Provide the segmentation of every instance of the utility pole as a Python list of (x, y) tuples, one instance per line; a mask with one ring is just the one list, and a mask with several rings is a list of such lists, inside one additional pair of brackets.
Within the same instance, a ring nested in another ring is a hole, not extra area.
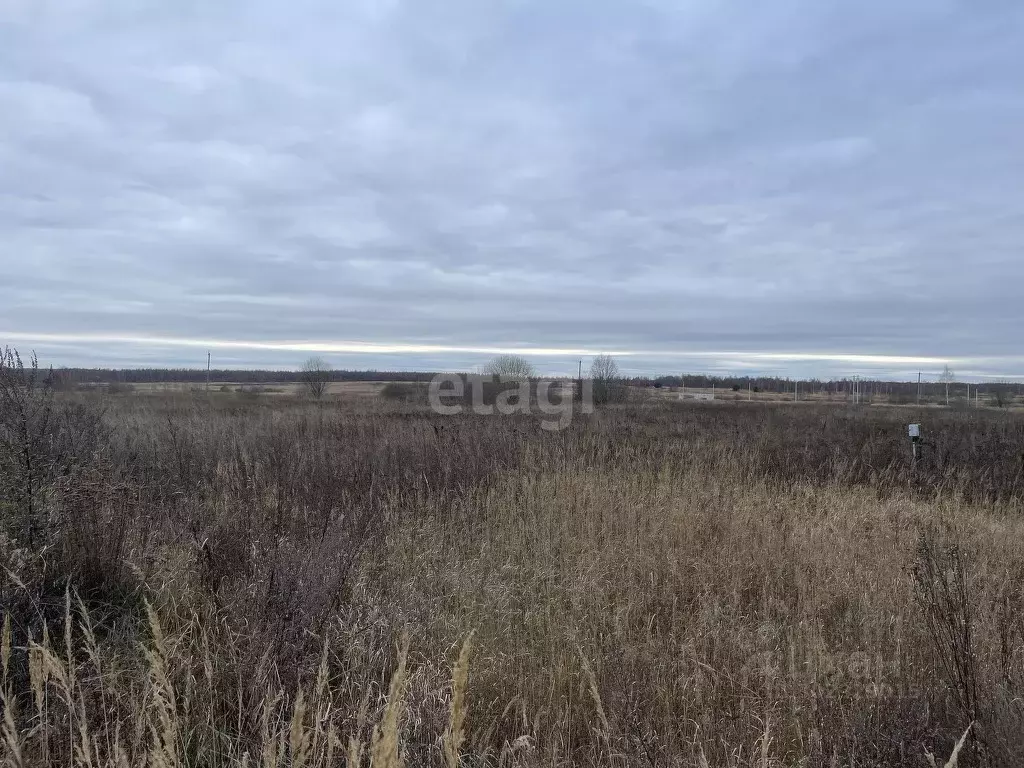
[(921, 373), (920, 370), (918, 375), (917, 398), (917, 404), (920, 405), (921, 399)]
[(952, 372), (947, 364), (944, 368), (941, 378), (945, 385), (945, 405), (949, 407), (949, 386), (955, 379), (955, 374)]
[(211, 352), (208, 350), (208, 364), (206, 376), (206, 391), (209, 392), (210, 378), (211, 356)]

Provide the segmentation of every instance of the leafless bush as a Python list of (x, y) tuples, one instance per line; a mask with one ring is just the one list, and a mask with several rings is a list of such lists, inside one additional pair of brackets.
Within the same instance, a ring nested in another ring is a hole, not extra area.
[(940, 550), (934, 529), (927, 529), (919, 535), (918, 554), (913, 571), (918, 594), (929, 633), (936, 649), (952, 694), (964, 722), (976, 724), (982, 717), (979, 695), (979, 678), (974, 639), (974, 617), (966, 558), (956, 545)]
[(515, 354), (505, 354), (494, 357), (485, 367), (485, 374), (508, 381), (529, 379), (537, 375), (534, 367), (525, 357)]
[(322, 357), (311, 357), (304, 362), (301, 373), (303, 385), (308, 394), (316, 399), (320, 399), (325, 394), (331, 375), (331, 369), (329, 365)]
[(416, 382), (388, 382), (382, 388), (380, 393), (383, 398), (387, 400), (424, 405), (427, 403), (427, 389), (424, 384)]
[(610, 355), (602, 354), (595, 357), (592, 364), (590, 374), (593, 384), (593, 397), (595, 404), (620, 403), (626, 401), (627, 389), (622, 381), (617, 363)]
[(89, 462), (103, 434), (102, 413), (87, 403), (75, 401), (57, 402), (47, 374), (40, 369), (35, 355), (25, 364), (16, 350), (7, 348), (0, 353), (0, 505), (2, 509), (5, 534), (30, 550), (40, 549), (49, 542), (51, 514), (47, 501), (56, 481), (84, 462)]
[(3, 479), (2, 490), (7, 534), (32, 549), (41, 543), (45, 533), (46, 523), (42, 495), (55, 469), (50, 449), (54, 418), (53, 392), (46, 386), (44, 373), (40, 371), (37, 358), (33, 355), (26, 366), (16, 350), (6, 348), (0, 355), (0, 469)]

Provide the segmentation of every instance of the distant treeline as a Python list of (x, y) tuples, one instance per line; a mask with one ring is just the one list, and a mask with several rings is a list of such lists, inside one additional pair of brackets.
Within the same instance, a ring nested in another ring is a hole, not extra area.
[[(777, 393), (792, 392), (796, 384), (801, 394), (819, 394), (835, 396), (853, 392), (854, 382), (848, 379), (830, 380), (808, 379), (797, 380), (779, 377), (715, 376), (695, 374), (684, 374), (653, 377), (627, 377), (623, 381), (637, 387), (679, 387)], [(207, 370), (192, 368), (149, 368), (115, 369), (63, 368), (53, 371), (58, 382), (69, 386), (97, 384), (186, 383), (201, 384), (207, 382)], [(210, 383), (266, 384), (299, 382), (304, 379), (301, 371), (212, 369), (209, 373)], [(427, 382), (436, 374), (432, 372), (364, 370), (331, 370), (328, 375), (331, 382), (383, 381), (412, 382)], [(884, 396), (908, 402), (917, 398), (919, 383), (861, 379), (856, 384), (862, 397)], [(1020, 383), (1006, 382), (988, 382), (979, 386), (983, 395), (1011, 398), (1022, 393)], [(920, 394), (923, 399), (945, 398), (947, 384), (933, 381), (920, 383)], [(949, 384), (950, 398), (960, 399), (966, 397), (968, 386), (964, 383), (957, 382)], [(972, 394), (977, 385), (970, 386)]]
[[(784, 393), (792, 392), (797, 385), (800, 394), (819, 394), (835, 396), (853, 392), (855, 385), (862, 398), (883, 396), (907, 402), (916, 399), (920, 388), (920, 396), (925, 400), (945, 397), (947, 384), (943, 382), (905, 382), (867, 379), (861, 378), (855, 382), (850, 379), (827, 380), (748, 376), (716, 376), (684, 374), (680, 375), (653, 377), (635, 377), (627, 381), (634, 386), (677, 387), (708, 389), (713, 387), (724, 390)], [(981, 385), (971, 384), (970, 391), (974, 397), (975, 388), (980, 386), (981, 394), (1008, 399), (1021, 393), (1021, 384), (1016, 382), (987, 382)], [(966, 398), (968, 384), (961, 382), (952, 382), (948, 385), (950, 399)]]

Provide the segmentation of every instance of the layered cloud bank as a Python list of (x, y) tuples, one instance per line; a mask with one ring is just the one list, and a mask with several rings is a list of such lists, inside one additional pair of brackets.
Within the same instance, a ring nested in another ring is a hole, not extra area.
[(10, 0), (0, 5), (0, 340), (31, 346), (65, 364), (202, 364), (207, 347), (234, 364), (293, 366), (314, 349), (344, 367), (469, 368), (494, 350), (527, 349), (543, 368), (571, 371), (576, 358), (607, 349), (629, 356), (625, 367), (662, 371), (744, 369), (766, 373), (911, 375), (946, 364), (980, 377), (1024, 373), (1020, 357), (1024, 151), (1024, 9), (1016, 2), (776, 2), (752, 9), (749, 3), (567, 2), (199, 2)]
[(42, 356), (44, 364), (62, 360), (65, 365), (111, 367), (200, 367), (209, 352), (219, 368), (248, 368), (293, 369), (310, 356), (322, 357), (335, 368), (357, 370), (473, 371), (483, 367), (495, 355), (516, 354), (528, 358), (541, 375), (574, 376), (580, 362), (588, 366), (598, 354), (612, 354), (624, 375), (651, 376), (681, 372), (748, 376), (787, 376), (797, 378), (844, 378), (854, 375), (899, 380), (922, 375), (928, 380), (953, 364), (960, 380), (1016, 380), (1024, 377), (1006, 372), (1024, 367), (1024, 356), (943, 358), (833, 353), (674, 349), (627, 349), (549, 348), (529, 346), (455, 346), (439, 344), (395, 344), (348, 341), (267, 341), (125, 336), (97, 334), (7, 334), (15, 344), (28, 345)]

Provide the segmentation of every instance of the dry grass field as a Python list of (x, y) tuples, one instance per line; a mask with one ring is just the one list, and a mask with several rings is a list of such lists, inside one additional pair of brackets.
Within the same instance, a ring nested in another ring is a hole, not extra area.
[[(11, 766), (630, 766), (924, 766), (945, 763), (963, 737), (958, 765), (1018, 766), (1024, 755), (1024, 420), (1012, 414), (649, 400), (603, 408), (558, 432), (543, 431), (534, 416), (439, 416), (412, 402), (387, 400), (367, 387), (362, 397), (307, 401), (296, 393), (176, 392), (49, 396), (7, 379), (1, 453), (2, 758)], [(912, 466), (904, 425), (923, 420), (930, 445)]]

